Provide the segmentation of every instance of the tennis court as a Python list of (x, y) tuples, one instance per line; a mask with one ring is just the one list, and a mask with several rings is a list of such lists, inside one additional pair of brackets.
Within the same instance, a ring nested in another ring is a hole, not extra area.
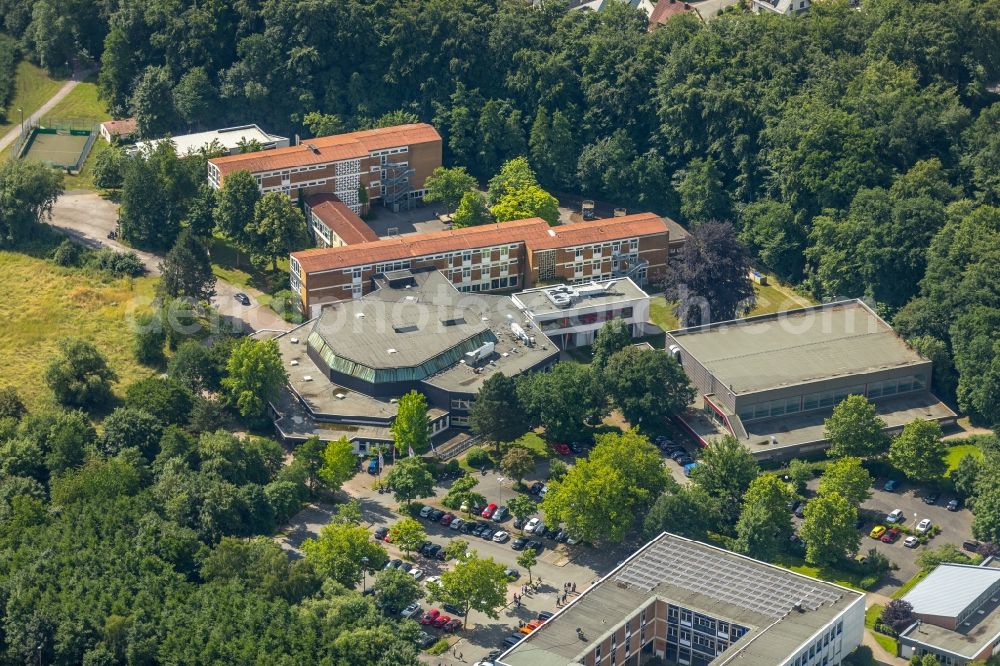
[(72, 171), (79, 169), (96, 136), (92, 131), (77, 129), (50, 127), (33, 127), (24, 141), (25, 145), (19, 152), (20, 158), (37, 160), (55, 167)]

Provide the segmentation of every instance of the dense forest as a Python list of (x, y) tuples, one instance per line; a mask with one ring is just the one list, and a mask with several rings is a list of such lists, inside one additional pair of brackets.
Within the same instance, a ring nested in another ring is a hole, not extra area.
[(600, 13), (569, 11), (558, 1), (535, 8), (519, 0), (361, 0), (204, 2), (0, 0), (5, 28), (38, 63), (57, 71), (73, 60), (99, 62), (100, 92), (116, 115), (135, 114), (148, 135), (254, 121), (271, 131), (308, 134), (416, 119), (433, 122), (446, 138), (446, 162), (463, 165), (484, 181), (512, 156), (527, 155), (544, 186), (665, 213), (692, 225), (711, 219), (731, 220), (760, 265), (819, 298), (868, 297), (922, 350), (939, 361), (937, 390), (986, 423), (1000, 420), (1000, 355), (992, 350), (1000, 289), (996, 276), (1000, 206), (1000, 0), (865, 0), (858, 11), (842, 0), (817, 1), (807, 16), (792, 18), (733, 11), (705, 25), (689, 14), (649, 32), (643, 14), (619, 5)]

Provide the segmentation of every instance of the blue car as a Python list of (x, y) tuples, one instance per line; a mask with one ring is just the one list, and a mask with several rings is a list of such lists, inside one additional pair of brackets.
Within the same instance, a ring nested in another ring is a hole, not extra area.
[(888, 492), (892, 492), (896, 490), (899, 486), (899, 482), (892, 479), (888, 479), (882, 488)]
[(693, 461), (692, 463), (686, 464), (683, 468), (685, 476), (690, 477), (693, 470), (697, 467), (698, 463)]

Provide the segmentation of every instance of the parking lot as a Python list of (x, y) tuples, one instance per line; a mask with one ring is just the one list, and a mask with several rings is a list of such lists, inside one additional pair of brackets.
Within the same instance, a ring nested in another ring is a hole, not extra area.
[[(895, 491), (889, 492), (882, 489), (887, 479), (881, 478), (875, 481), (870, 498), (860, 506), (865, 520), (861, 528), (862, 536), (859, 548), (859, 554), (867, 553), (873, 547), (896, 565), (899, 570), (892, 571), (871, 591), (888, 594), (918, 573), (920, 569), (916, 560), (924, 548), (934, 549), (945, 543), (951, 543), (961, 548), (963, 540), (971, 538), (972, 513), (964, 507), (956, 512), (947, 511), (946, 506), (952, 495), (942, 494), (933, 506), (923, 502), (924, 490), (910, 483), (902, 483)], [(906, 519), (901, 524), (912, 529), (925, 517), (942, 531), (925, 545), (909, 548), (903, 545), (903, 537), (890, 544), (872, 538), (868, 535), (876, 525), (892, 527), (885, 519), (888, 513), (899, 508)], [(807, 485), (814, 493), (819, 480), (814, 480)]]

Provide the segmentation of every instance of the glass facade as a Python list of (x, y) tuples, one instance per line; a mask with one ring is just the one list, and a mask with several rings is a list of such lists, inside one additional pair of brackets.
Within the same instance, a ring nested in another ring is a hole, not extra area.
[(746, 633), (749, 629), (722, 619), (716, 618), (671, 604), (667, 610), (666, 658), (669, 662), (694, 666), (706, 666)]

